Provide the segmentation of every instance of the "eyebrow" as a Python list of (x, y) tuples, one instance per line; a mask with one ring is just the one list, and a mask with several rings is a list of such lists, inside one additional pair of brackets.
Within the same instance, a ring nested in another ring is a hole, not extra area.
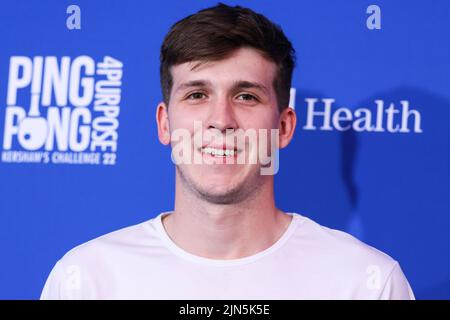
[(241, 89), (257, 89), (264, 92), (266, 94), (270, 93), (269, 92), (269, 91), (265, 86), (261, 84), (256, 82), (247, 81), (241, 80), (243, 81), (238, 81), (233, 84), (233, 88), (234, 90)]
[[(250, 81), (242, 80), (233, 83), (232, 88), (233, 91), (241, 89), (257, 89), (267, 94), (269, 93), (269, 90), (263, 85), (259, 83)], [(175, 91), (177, 92), (181, 90), (187, 89), (195, 87), (211, 87), (212, 85), (211, 81), (207, 80), (193, 80), (181, 84), (177, 87)]]
[(195, 87), (209, 87), (212, 85), (210, 81), (206, 80), (193, 80), (181, 84), (176, 88), (175, 92), (177, 92), (181, 90), (187, 89)]

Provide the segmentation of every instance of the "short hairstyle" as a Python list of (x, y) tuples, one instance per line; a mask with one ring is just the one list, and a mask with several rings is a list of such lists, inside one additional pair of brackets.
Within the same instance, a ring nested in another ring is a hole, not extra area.
[(179, 21), (173, 25), (167, 34), (161, 47), (160, 60), (160, 75), (161, 87), (164, 101), (168, 106), (173, 83), (172, 75), (170, 71), (171, 67), (187, 62), (196, 61), (204, 62), (224, 59), (238, 49), (244, 47), (252, 48), (258, 50), (263, 56), (276, 64), (277, 71), (273, 81), (273, 86), (277, 96), (278, 109), (280, 112), (289, 105), (289, 100), (292, 75), (295, 64), (295, 51), (291, 43), (285, 35), (281, 28), (262, 15), (255, 12), (250, 9), (239, 6), (234, 7), (219, 3), (218, 5), (204, 9)]

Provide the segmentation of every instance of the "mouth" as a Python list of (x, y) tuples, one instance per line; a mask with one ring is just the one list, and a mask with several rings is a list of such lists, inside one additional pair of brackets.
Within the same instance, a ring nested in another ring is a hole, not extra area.
[(198, 149), (199, 152), (204, 155), (208, 155), (214, 157), (219, 158), (236, 157), (238, 153), (242, 151), (236, 148), (232, 148), (224, 146), (222, 147), (205, 146)]

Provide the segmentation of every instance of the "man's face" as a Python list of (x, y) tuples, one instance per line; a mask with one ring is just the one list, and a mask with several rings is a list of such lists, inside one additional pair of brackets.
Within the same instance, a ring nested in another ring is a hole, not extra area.
[[(265, 129), (268, 134), (265, 145), (259, 144), (259, 148), (270, 149), (270, 133), (272, 128), (278, 128), (279, 118), (276, 94), (273, 87), (273, 82), (276, 72), (276, 65), (262, 56), (257, 50), (242, 47), (223, 60), (201, 63), (197, 61), (180, 64), (171, 68), (173, 82), (168, 109), (168, 125), (171, 136), (179, 129), (187, 130), (192, 138), (189, 147), (192, 152), (192, 162), (195, 156), (203, 161), (199, 164), (193, 163), (189, 164), (183, 163), (177, 165), (178, 173), (183, 182), (196, 194), (213, 203), (234, 203), (242, 201), (260, 186), (266, 177), (260, 175), (260, 163), (249, 163), (250, 156), (258, 153), (258, 141), (246, 139), (244, 148), (240, 148), (236, 141), (225, 139), (238, 131), (243, 132), (249, 129), (259, 135), (259, 129)], [(238, 163), (236, 153), (232, 162), (225, 154), (221, 155), (211, 149), (229, 149), (228, 157), (233, 157), (233, 153), (245, 152), (245, 163)], [(200, 133), (194, 130), (194, 121), (200, 121), (202, 140), (195, 139), (194, 135)], [(172, 149), (177, 144), (172, 141)]]

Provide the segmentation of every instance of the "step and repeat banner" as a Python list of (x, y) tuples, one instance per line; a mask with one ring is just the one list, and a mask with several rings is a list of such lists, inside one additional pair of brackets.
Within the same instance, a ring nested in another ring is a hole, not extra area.
[[(159, 82), (159, 49), (164, 36), (172, 24), (189, 14), (218, 3), (214, 1), (111, 1), (50, 1), (17, 0), (3, 2), (0, 12), (0, 299), (38, 299), (48, 274), (58, 259), (73, 247), (108, 232), (146, 220), (174, 207), (174, 170), (169, 148), (159, 144), (154, 113), (162, 97)], [(418, 299), (450, 297), (450, 1), (276, 0), (224, 1), (249, 7), (264, 14), (282, 27), (297, 51), (297, 65), (292, 86), (291, 103), (298, 115), (297, 129), (292, 143), (280, 152), (280, 167), (275, 179), (277, 205), (285, 211), (295, 211), (327, 226), (345, 231), (387, 253), (399, 262)]]

